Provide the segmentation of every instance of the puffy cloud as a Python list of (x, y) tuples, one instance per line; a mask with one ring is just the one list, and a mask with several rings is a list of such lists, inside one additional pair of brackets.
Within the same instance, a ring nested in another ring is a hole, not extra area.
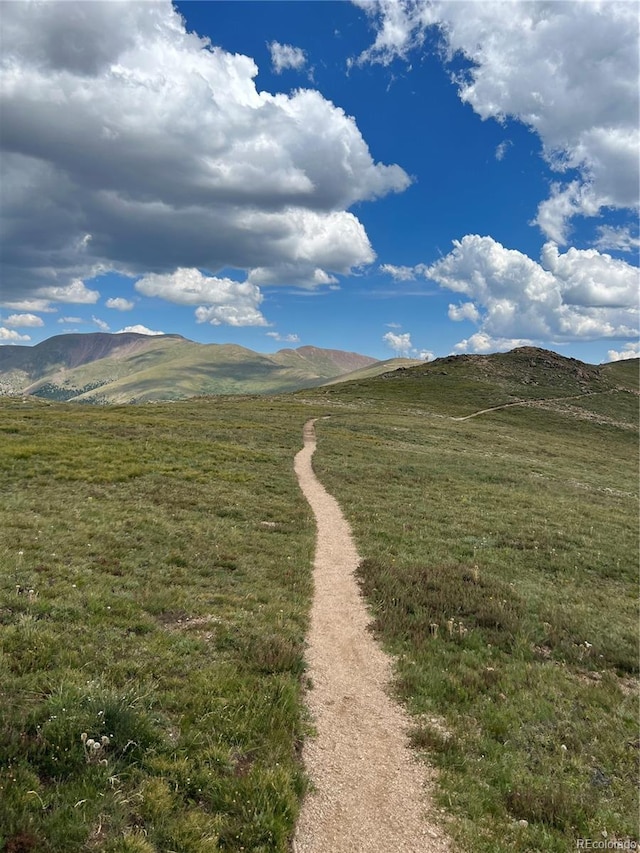
[(253, 284), (260, 286), (281, 285), (290, 285), (309, 290), (324, 286), (331, 286), (337, 284), (338, 279), (319, 268), (314, 268), (303, 263), (294, 263), (268, 268), (254, 268), (249, 271), (248, 280)]
[(273, 41), (268, 45), (271, 55), (272, 65), (275, 73), (280, 74), (283, 70), (288, 69), (301, 70), (305, 65), (307, 60), (305, 51), (303, 49)]
[[(57, 308), (52, 306), (52, 302), (83, 304), (95, 304), (100, 296), (100, 292), (87, 288), (80, 279), (74, 279), (68, 285), (60, 286), (36, 287), (31, 298), (21, 299), (10, 299), (0, 302), (3, 307), (16, 311), (47, 313), (55, 313)], [(7, 285), (6, 291), (10, 289)]]
[(472, 322), (477, 322), (480, 318), (480, 314), (477, 308), (473, 302), (466, 303), (462, 303), (457, 306), (449, 303), (448, 310), (448, 316), (451, 321), (459, 321), (468, 320)]
[(539, 225), (544, 234), (553, 241), (560, 244), (566, 243), (569, 226), (569, 220), (576, 215), (591, 217), (597, 216), (601, 205), (595, 194), (591, 185), (577, 181), (570, 182), (566, 187), (556, 182), (552, 184), (550, 197), (539, 205), (535, 223)]
[(540, 205), (536, 221), (546, 235), (558, 243), (566, 242), (569, 220), (576, 215), (594, 216), (603, 208), (635, 208), (638, 204), (639, 93), (638, 6), (631, 2), (550, 2), (519, 0), (508, 2), (426, 2), (422, 0), (359, 0), (377, 26), (375, 43), (360, 56), (360, 62), (374, 61), (387, 64), (396, 58), (407, 58), (410, 51), (422, 47), (429, 27), (438, 26), (447, 58), (463, 56), (472, 66), (457, 77), (459, 96), (484, 119), (515, 117), (539, 134), (547, 162), (559, 173), (577, 170), (580, 178), (554, 187), (550, 198)]
[(383, 340), (397, 355), (407, 356), (412, 348), (411, 336), (410, 333), (404, 333), (396, 334), (392, 332), (388, 332), (383, 335)]
[(435, 360), (435, 354), (431, 351), (425, 350), (421, 350), (417, 352), (417, 357), (427, 362)]
[(132, 333), (140, 334), (144, 335), (153, 336), (163, 335), (166, 333), (162, 331), (155, 331), (150, 329), (145, 326), (140, 324), (131, 325), (117, 331), (115, 334)]
[(3, 326), (0, 326), (0, 341), (2, 342), (15, 343), (26, 342), (31, 340), (30, 336), (21, 334), (15, 330), (9, 329)]
[(276, 341), (280, 342), (293, 343), (299, 343), (301, 338), (296, 334), (292, 334), (282, 335), (276, 332), (267, 332), (266, 335), (272, 338)]
[(248, 281), (240, 282), (203, 275), (199, 270), (180, 268), (172, 274), (166, 275), (150, 274), (144, 277), (135, 284), (136, 290), (144, 296), (157, 297), (176, 304), (191, 306), (197, 306), (195, 316), (198, 323), (208, 322), (214, 325), (226, 324), (234, 326), (258, 326), (267, 324), (258, 307), (264, 298), (257, 286)]
[(1, 135), (5, 262), (3, 281), (5, 300), (96, 301), (92, 291), (80, 292), (74, 283), (110, 270), (131, 276), (172, 274), (178, 268), (259, 270), (263, 278), (279, 284), (280, 270), (310, 286), (371, 262), (374, 256), (363, 226), (347, 209), (355, 203), (406, 189), (411, 180), (399, 166), (375, 163), (354, 120), (315, 90), (299, 90), (290, 94), (259, 92), (255, 87), (256, 65), (250, 57), (228, 53), (187, 30), (170, 2), (71, 3), (12, 3), (3, 8), (2, 115)]
[(542, 265), (552, 273), (556, 279), (562, 283), (564, 303), (575, 305), (620, 308), (625, 308), (637, 305), (640, 281), (638, 269), (621, 260), (613, 259), (610, 255), (599, 252), (595, 249), (585, 250), (569, 249), (561, 256), (556, 245), (549, 243), (542, 248)]
[(479, 333), (463, 343), (464, 348), (480, 352), (491, 346), (487, 341), (564, 341), (633, 336), (637, 327), (638, 268), (594, 250), (581, 251), (573, 248), (561, 255), (554, 243), (544, 245), (540, 264), (518, 251), (507, 249), (491, 237), (469, 235), (454, 243), (453, 251), (427, 269), (425, 276), (437, 282), (442, 287), (467, 296), (472, 301), (458, 307), (449, 306), (450, 319), (472, 319), (473, 309), (478, 313), (475, 320), (480, 326)]
[(454, 346), (454, 352), (459, 353), (477, 353), (479, 354), (500, 351), (508, 351), (519, 346), (530, 345), (532, 341), (525, 339), (516, 339), (494, 338), (483, 332), (478, 332), (468, 338), (461, 341)]
[(87, 288), (83, 281), (79, 279), (75, 279), (65, 286), (49, 286), (39, 288), (36, 292), (37, 296), (46, 300), (56, 302), (83, 304), (95, 304), (101, 295), (98, 291)]
[(82, 324), (86, 322), (82, 318), (73, 316), (66, 316), (58, 319), (58, 324)]
[(110, 332), (110, 327), (108, 323), (97, 317), (92, 315), (92, 322), (99, 328), (101, 332)]
[(8, 327), (40, 327), (44, 326), (44, 322), (41, 317), (31, 313), (27, 313), (25, 314), (15, 314), (11, 315), (5, 319), (5, 322)]
[(29, 312), (54, 313), (58, 310), (51, 306), (50, 300), (34, 298), (34, 299), (17, 300), (13, 301), (12, 300), (0, 302), (0, 306), (13, 310)]
[(134, 308), (134, 302), (126, 299), (122, 297), (117, 297), (113, 298), (108, 298), (105, 303), (106, 307), (120, 311), (128, 311)]
[(630, 342), (624, 346), (623, 351), (608, 350), (607, 356), (609, 361), (615, 361), (638, 358), (640, 357), (640, 345), (636, 342)]
[(241, 303), (206, 307), (202, 305), (196, 309), (195, 316), (198, 323), (208, 322), (212, 325), (219, 325), (223, 324), (237, 327), (246, 326), (263, 326), (268, 324), (262, 314), (249, 304), (245, 304)]
[[(417, 349), (412, 344), (410, 333), (398, 333), (388, 332), (383, 335), (383, 341), (395, 352), (397, 356), (418, 358), (424, 361), (431, 361), (435, 359), (435, 354), (431, 351), (424, 349)], [(394, 328), (400, 328), (399, 324), (385, 324)]]

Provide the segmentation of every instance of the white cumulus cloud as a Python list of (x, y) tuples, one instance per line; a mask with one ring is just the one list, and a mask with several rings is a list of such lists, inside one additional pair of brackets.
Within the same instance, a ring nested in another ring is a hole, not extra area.
[(454, 353), (474, 353), (481, 354), (499, 351), (508, 351), (520, 346), (531, 345), (532, 341), (525, 339), (519, 339), (495, 338), (483, 332), (478, 332), (461, 341), (454, 346)]
[(0, 341), (11, 344), (14, 343), (26, 342), (31, 340), (30, 336), (21, 334), (13, 329), (9, 329), (3, 326), (0, 326)]
[(8, 316), (5, 320), (6, 326), (15, 328), (30, 327), (40, 327), (44, 326), (44, 322), (41, 317), (31, 313), (27, 313), (23, 314), (15, 314)]
[(121, 297), (116, 297), (114, 298), (108, 298), (105, 303), (106, 307), (117, 310), (122, 311), (128, 311), (134, 308), (134, 302), (125, 298)]
[[(435, 281), (442, 287), (468, 297), (470, 301), (460, 306), (449, 306), (450, 319), (462, 319), (462, 314), (478, 323), (480, 334), (491, 340), (515, 341), (532, 340), (558, 342), (635, 336), (638, 323), (638, 268), (594, 250), (570, 249), (562, 255), (554, 243), (544, 245), (540, 264), (519, 251), (507, 249), (491, 237), (468, 235), (456, 242), (452, 252), (427, 269), (426, 277)], [(471, 345), (481, 352), (484, 338), (474, 336)]]
[(398, 333), (388, 332), (383, 335), (383, 340), (396, 354), (404, 356), (408, 356), (412, 348), (411, 336), (410, 333)]
[(47, 286), (36, 289), (36, 296), (52, 302), (58, 302), (80, 304), (95, 304), (101, 295), (98, 291), (87, 288), (83, 281), (79, 279), (74, 279), (69, 284), (62, 286)]
[(278, 284), (281, 272), (310, 286), (371, 262), (374, 255), (363, 225), (348, 210), (353, 204), (404, 190), (411, 181), (400, 166), (375, 163), (354, 119), (315, 90), (300, 89), (288, 94), (259, 91), (254, 83), (258, 70), (252, 58), (228, 52), (185, 30), (184, 22), (168, 0), (153, 2), (84, 3), (82, 2), (9, 3), (4, 5), (0, 140), (3, 150), (4, 299), (15, 302), (29, 298), (57, 301), (96, 302), (98, 295), (72, 284), (111, 270), (133, 277), (171, 274), (178, 268), (261, 270), (263, 279)]
[(435, 360), (435, 355), (432, 351), (426, 350), (419, 350), (417, 353), (417, 357), (425, 361), (429, 362)]
[(480, 318), (480, 313), (473, 302), (468, 302), (457, 305), (449, 304), (448, 309), (448, 316), (451, 321), (459, 321), (468, 320), (472, 322), (477, 322)]
[(305, 51), (303, 49), (286, 44), (282, 44), (276, 41), (272, 41), (268, 46), (271, 54), (272, 65), (275, 72), (279, 74), (286, 69), (301, 70), (305, 65), (307, 60)]
[(513, 0), (507, 3), (410, 0), (357, 0), (370, 16), (377, 30), (374, 44), (360, 56), (360, 62), (381, 62), (387, 64), (397, 58), (408, 58), (411, 51), (422, 48), (428, 29), (438, 26), (446, 57), (462, 56), (471, 63), (470, 69), (456, 78), (460, 98), (482, 117), (502, 121), (508, 116), (519, 120), (540, 135), (545, 159), (559, 174), (569, 173), (571, 180), (555, 184), (550, 197), (540, 205), (536, 221), (548, 238), (562, 244), (567, 240), (572, 216), (596, 216), (602, 208), (637, 208), (639, 177), (639, 18), (637, 2), (545, 2), (541, 0)]
[(115, 334), (133, 333), (145, 335), (152, 336), (164, 335), (166, 333), (162, 331), (155, 331), (150, 329), (145, 326), (140, 324), (131, 325), (117, 331)]
[(176, 304), (191, 306), (197, 306), (195, 313), (196, 320), (200, 323), (208, 322), (214, 325), (225, 324), (235, 326), (260, 326), (269, 325), (258, 309), (263, 299), (259, 287), (249, 282), (237, 282), (227, 278), (222, 279), (204, 275), (197, 269), (180, 268), (173, 273), (166, 275), (150, 274), (144, 277), (135, 284), (136, 291), (147, 297), (157, 297)]
[(624, 346), (624, 348), (620, 351), (612, 350), (608, 350), (607, 357), (608, 355), (608, 361), (617, 361), (638, 358), (640, 357), (640, 344), (636, 342), (630, 342)]
[(54, 313), (58, 310), (52, 306), (50, 300), (35, 298), (30, 299), (0, 301), (0, 306), (13, 310), (24, 312)]

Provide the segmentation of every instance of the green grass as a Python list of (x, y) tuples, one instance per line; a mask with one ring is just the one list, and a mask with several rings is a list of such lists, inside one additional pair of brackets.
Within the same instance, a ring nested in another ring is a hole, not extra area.
[[(306, 418), (321, 414), (314, 466), (352, 523), (363, 561), (358, 574), (373, 615), (373, 629), (396, 658), (395, 690), (413, 716), (412, 743), (439, 771), (437, 798), (451, 817), (449, 830), (468, 853), (544, 853), (574, 849), (578, 837), (637, 840), (638, 704), (637, 370), (626, 366), (594, 373), (524, 353), (514, 361), (465, 359), (279, 398), (202, 399), (171, 404), (92, 407), (4, 399), (0, 404), (0, 564), (0, 849), (1, 853), (97, 851), (125, 853), (287, 850), (306, 783), (298, 752), (309, 727), (301, 700), (315, 526), (295, 480), (292, 463)], [(450, 417), (525, 397), (539, 401), (460, 421)]]
[[(412, 368), (396, 370), (375, 381), (363, 379), (330, 386), (322, 390), (323, 397), (330, 406), (357, 403), (363, 411), (396, 406), (404, 411), (452, 416), (464, 416), (481, 409), (526, 400), (543, 400), (581, 395), (610, 393), (618, 389), (638, 389), (637, 360), (634, 366), (612, 370), (609, 365), (599, 368), (543, 350), (522, 348), (505, 354), (450, 356)], [(310, 399), (318, 399), (316, 392), (310, 392)]]
[[(454, 817), (452, 831), (465, 849), (487, 853), (571, 850), (579, 837), (638, 840), (637, 811), (638, 734), (638, 679), (637, 396), (609, 394), (584, 399), (581, 413), (566, 409), (514, 407), (459, 423), (442, 417), (443, 394), (430, 400), (428, 387), (415, 392), (417, 377), (406, 382), (404, 397), (396, 385), (377, 386), (364, 406), (363, 384), (349, 405), (346, 389), (326, 401), (332, 418), (318, 422), (318, 449), (315, 466), (322, 481), (340, 501), (354, 529), (362, 560), (358, 575), (374, 616), (373, 628), (396, 657), (396, 691), (415, 718), (412, 741), (439, 770), (438, 800)], [(451, 405), (454, 415), (462, 409), (459, 400)]]
[(0, 851), (138, 851), (287, 850), (305, 783), (298, 755), (306, 725), (301, 700), (303, 646), (310, 595), (310, 566), (316, 529), (296, 484), (291, 462), (309, 409), (267, 401), (196, 401), (184, 404), (102, 409), (4, 400), (2, 404), (0, 470), (4, 487), (0, 534)]

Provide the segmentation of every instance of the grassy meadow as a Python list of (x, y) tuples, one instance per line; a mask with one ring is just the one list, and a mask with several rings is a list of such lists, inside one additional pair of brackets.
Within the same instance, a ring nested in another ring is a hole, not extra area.
[[(203, 398), (179, 403), (97, 407), (14, 399), (0, 400), (0, 470), (4, 489), (0, 517), (0, 847), (1, 853), (287, 851), (306, 782), (298, 751), (310, 727), (304, 712), (304, 640), (312, 592), (311, 571), (316, 528), (291, 468), (305, 420), (320, 415), (315, 471), (345, 509), (363, 559), (358, 575), (373, 615), (373, 628), (396, 660), (395, 691), (413, 716), (412, 745), (439, 769), (437, 797), (459, 849), (475, 853), (552, 853), (576, 849), (577, 838), (638, 840), (638, 576), (637, 375), (626, 364), (592, 380), (590, 396), (578, 396), (588, 380), (540, 368), (530, 387), (518, 384), (503, 358), (494, 374), (478, 373), (472, 361), (344, 384), (277, 398)], [(467, 420), (454, 420), (482, 408), (527, 398), (548, 402), (515, 406)]]
[[(325, 486), (338, 498), (351, 522), (363, 560), (358, 576), (374, 617), (373, 629), (396, 658), (396, 691), (414, 717), (412, 744), (440, 769), (437, 800), (452, 816), (451, 831), (463, 849), (480, 853), (549, 853), (576, 849), (577, 839), (638, 841), (638, 474), (638, 396), (622, 390), (534, 406), (515, 406), (461, 422), (442, 417), (445, 395), (433, 394), (433, 412), (426, 392), (417, 409), (412, 377), (377, 386), (375, 399), (353, 389), (358, 402), (350, 406), (346, 387), (324, 398), (335, 414), (319, 423), (316, 469)], [(457, 417), (473, 412), (483, 392), (471, 384), (462, 388), (453, 408)]]
[(309, 408), (263, 400), (206, 400), (139, 407), (91, 407), (4, 399), (0, 404), (0, 466), (3, 489), (0, 529), (0, 848), (5, 853), (71, 853), (75, 851), (207, 853), (214, 850), (286, 851), (305, 784), (297, 752), (306, 727), (301, 699), (304, 638), (311, 592), (310, 569), (316, 531), (291, 467)]

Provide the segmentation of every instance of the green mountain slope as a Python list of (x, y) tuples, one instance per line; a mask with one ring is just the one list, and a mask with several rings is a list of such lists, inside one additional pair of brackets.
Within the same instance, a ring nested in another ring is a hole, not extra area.
[(375, 359), (358, 354), (306, 346), (296, 350), (286, 349), (271, 355), (261, 354), (237, 345), (199, 344), (176, 335), (150, 336), (134, 334), (59, 335), (33, 347), (0, 346), (0, 393), (33, 395), (49, 399), (109, 403), (119, 403), (182, 399), (196, 395), (273, 393), (309, 387), (359, 368), (375, 364)]
[(405, 358), (393, 358), (383, 361), (377, 362), (370, 366), (360, 368), (345, 375), (334, 378), (323, 384), (330, 385), (338, 383), (356, 381), (371, 378), (394, 371), (423, 365), (425, 362), (421, 360)]
[(365, 408), (388, 404), (409, 405), (422, 408), (426, 412), (463, 417), (479, 410), (531, 401), (554, 401), (555, 406), (571, 406), (602, 417), (619, 418), (621, 411), (625, 419), (632, 419), (637, 409), (638, 379), (638, 360), (595, 366), (542, 349), (522, 347), (507, 353), (450, 356), (416, 366), (398, 369), (375, 377), (335, 383), (312, 392), (326, 399), (355, 403)]

